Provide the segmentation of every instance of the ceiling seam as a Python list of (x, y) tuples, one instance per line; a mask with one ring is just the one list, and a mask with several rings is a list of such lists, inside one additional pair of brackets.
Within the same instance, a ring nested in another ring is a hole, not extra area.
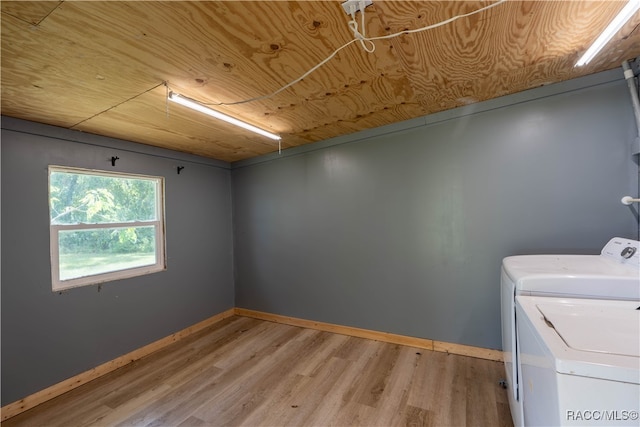
[(40, 26), (41, 23), (45, 20), (55, 11), (64, 3), (64, 0), (62, 0), (48, 13), (39, 21), (34, 25), (36, 26)]
[(93, 115), (69, 127), (69, 129), (73, 129), (83, 123), (94, 118), (111, 110), (123, 104), (139, 97), (161, 86), (166, 85), (164, 81), (148, 89), (129, 98), (112, 106)]

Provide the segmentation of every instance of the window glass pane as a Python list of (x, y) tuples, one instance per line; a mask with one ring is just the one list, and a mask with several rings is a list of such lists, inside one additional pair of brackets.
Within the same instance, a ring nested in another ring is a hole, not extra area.
[(158, 189), (157, 180), (153, 179), (120, 177), (114, 177), (106, 175), (68, 172), (69, 171), (52, 171), (50, 175), (50, 214), (51, 224), (83, 224), (143, 221), (157, 220), (157, 195)]
[(59, 280), (64, 280), (156, 264), (155, 241), (155, 226), (145, 226), (143, 227), (129, 227), (105, 228), (82, 230), (59, 230)]
[(57, 291), (166, 270), (164, 248), (163, 177), (158, 177), (63, 167), (49, 166), (50, 241), (52, 268), (52, 290)]

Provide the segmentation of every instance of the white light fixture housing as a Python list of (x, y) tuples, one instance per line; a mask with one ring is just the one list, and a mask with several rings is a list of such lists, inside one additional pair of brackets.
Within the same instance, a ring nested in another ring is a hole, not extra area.
[(640, 0), (629, 0), (628, 2), (618, 14), (605, 29), (588, 50), (584, 54), (575, 65), (576, 67), (585, 65), (591, 61), (599, 52), (633, 15), (637, 12), (640, 7)]
[(173, 92), (169, 92), (168, 99), (176, 103), (226, 122), (264, 136), (274, 140), (281, 140), (280, 136), (269, 132), (240, 120), (227, 115), (212, 109), (196, 101)]

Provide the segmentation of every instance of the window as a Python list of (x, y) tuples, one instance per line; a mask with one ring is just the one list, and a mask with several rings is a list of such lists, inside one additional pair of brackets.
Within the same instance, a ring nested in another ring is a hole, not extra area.
[(50, 244), (52, 272), (52, 287), (54, 291), (152, 273), (165, 269), (164, 240), (164, 223), (163, 178), (99, 171), (49, 166)]

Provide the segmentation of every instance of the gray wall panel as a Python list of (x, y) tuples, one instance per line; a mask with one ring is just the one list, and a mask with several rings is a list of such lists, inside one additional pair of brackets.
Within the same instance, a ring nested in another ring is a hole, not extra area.
[(637, 194), (637, 168), (629, 153), (630, 140), (635, 136), (628, 93), (622, 80), (473, 114), (423, 126), (369, 137), (364, 140), (252, 164), (241, 164), (232, 170), (235, 237), (236, 306), (321, 321), (490, 348), (500, 348), (499, 271), (503, 256), (525, 253), (596, 253), (611, 236), (637, 237), (638, 225), (633, 213), (619, 201), (623, 194)]
[[(68, 141), (60, 138), (84, 140), (88, 137), (83, 134), (51, 128), (52, 137), (25, 133), (31, 125), (3, 118), (2, 143), (2, 382), (2, 406), (164, 337), (234, 306), (232, 259), (232, 236), (230, 171), (226, 168), (200, 163), (171, 159), (172, 152), (161, 150), (136, 154), (136, 144), (104, 139), (104, 143), (117, 142), (117, 149)], [(104, 284), (99, 293), (97, 285), (73, 289), (60, 294), (51, 293), (47, 188), (47, 168), (49, 164), (111, 170), (165, 176), (166, 228), (168, 269), (163, 272)], [(115, 155), (120, 157), (114, 169), (108, 159)], [(176, 172), (176, 165), (186, 166), (179, 176)], [(47, 127), (33, 124), (40, 134)], [(13, 124), (19, 131), (7, 129), (7, 124)], [(95, 144), (96, 136), (88, 136)]]

